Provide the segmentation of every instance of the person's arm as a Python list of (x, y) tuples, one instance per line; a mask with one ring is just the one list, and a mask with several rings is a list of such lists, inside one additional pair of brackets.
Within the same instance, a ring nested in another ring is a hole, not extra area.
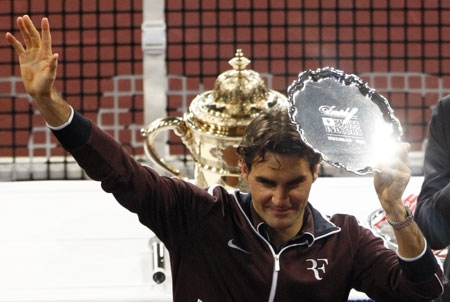
[(416, 258), (404, 260), (397, 255), (394, 251), (387, 249), (382, 239), (374, 234), (371, 230), (358, 224), (355, 218), (355, 222), (349, 221), (355, 225), (352, 229), (352, 234), (358, 238), (358, 248), (354, 258), (354, 262), (352, 278), (352, 287), (367, 294), (373, 301), (405, 301), (409, 302), (416, 301), (430, 301), (435, 299), (442, 294), (442, 273), (433, 254), (429, 248), (426, 249), (424, 254)]
[[(397, 153), (388, 163), (377, 165), (378, 171), (374, 173), (374, 186), (383, 209), (389, 222), (393, 228), (398, 247), (397, 252), (398, 260), (390, 256), (385, 256), (374, 266), (377, 273), (366, 278), (380, 278), (388, 281), (378, 288), (370, 288), (373, 281), (377, 284), (378, 280), (372, 281), (363, 285), (375, 300), (383, 300), (390, 291), (393, 295), (400, 296), (394, 301), (426, 301), (434, 299), (443, 293), (442, 276), (442, 271), (426, 242), (421, 231), (415, 222), (411, 213), (404, 205), (402, 197), (405, 189), (409, 181), (411, 172), (408, 166), (408, 158), (409, 144), (402, 143), (398, 145)], [(381, 255), (382, 251), (378, 252), (372, 247), (366, 252), (375, 254), (367, 256), (369, 263)], [(383, 294), (383, 287), (387, 292)], [(365, 248), (369, 245), (364, 244)]]
[(104, 191), (113, 194), (116, 200), (127, 209), (137, 214), (141, 222), (152, 230), (164, 243), (169, 248), (180, 244), (186, 236), (190, 235), (208, 212), (215, 206), (220, 206), (208, 192), (190, 183), (177, 178), (163, 177), (147, 166), (142, 165), (138, 162), (125, 150), (121, 144), (95, 124), (79, 113), (74, 111), (70, 105), (66, 103), (54, 87), (58, 55), (52, 53), (51, 44), (50, 28), (47, 18), (42, 19), (42, 35), (38, 32), (28, 16), (17, 18), (17, 23), (25, 43), (25, 47), (10, 33), (6, 33), (6, 38), (14, 48), (19, 56), (21, 73), (26, 91), (32, 96), (42, 116), (65, 149), (69, 152), (90, 178), (100, 182)]
[(25, 47), (10, 33), (6, 33), (6, 38), (15, 50), (19, 57), (21, 74), (25, 89), (32, 97), (41, 115), (50, 127), (57, 127), (63, 124), (69, 119), (71, 112), (71, 108), (63, 99), (54, 86), (57, 72), (58, 54), (52, 54), (52, 48), (49, 22), (47, 18), (43, 18), (41, 24), (41, 35), (40, 35), (29, 16), (25, 16), (17, 18), (17, 25), (23, 37)]
[(398, 255), (405, 258), (415, 258), (424, 252), (425, 248), (425, 240), (420, 230), (408, 212), (404, 205), (402, 198), (403, 193), (410, 179), (410, 170), (407, 161), (407, 156), (409, 148), (409, 143), (400, 144), (396, 155), (388, 165), (378, 165), (378, 171), (374, 173), (374, 185), (379, 199), (388, 219), (393, 227), (398, 247)]
[(387, 248), (380, 237), (375, 235), (371, 230), (360, 225), (353, 227), (351, 233), (358, 237), (359, 247), (355, 256), (352, 285), (357, 290), (364, 292), (371, 298), (376, 301), (405, 301), (409, 302), (416, 301), (429, 301), (435, 299), (442, 294), (442, 273), (436, 259), (431, 250), (427, 247), (422, 254), (415, 258), (411, 259), (403, 259), (393, 251)]
[(425, 150), (424, 167), (424, 180), (418, 200), (415, 216), (416, 221), (421, 228), (431, 247), (435, 249), (441, 249), (450, 244), (450, 135), (450, 97), (446, 97), (438, 102), (438, 103), (433, 109), (429, 127), (428, 143)]

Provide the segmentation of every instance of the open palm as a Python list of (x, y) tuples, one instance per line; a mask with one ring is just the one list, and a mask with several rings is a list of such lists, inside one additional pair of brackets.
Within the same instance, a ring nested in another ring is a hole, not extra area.
[(42, 19), (41, 28), (42, 26), (42, 37), (36, 29), (31, 20), (27, 15), (22, 18), (18, 17), (17, 23), (25, 43), (25, 47), (11, 34), (7, 33), (6, 37), (18, 54), (19, 58), (21, 74), (26, 91), (33, 97), (36, 98), (49, 96), (53, 88), (56, 76), (57, 59), (58, 55), (52, 53), (49, 22), (46, 18)]

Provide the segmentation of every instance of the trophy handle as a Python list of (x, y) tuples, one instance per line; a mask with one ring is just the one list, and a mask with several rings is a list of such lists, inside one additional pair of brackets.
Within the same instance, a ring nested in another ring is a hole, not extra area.
[(179, 117), (164, 117), (156, 120), (149, 124), (145, 129), (141, 129), (141, 135), (146, 138), (144, 145), (144, 148), (147, 155), (151, 159), (157, 164), (166, 170), (178, 177), (181, 178), (183, 177), (180, 171), (169, 164), (159, 155), (154, 146), (154, 141), (157, 135), (163, 131), (169, 130), (173, 130), (175, 134), (181, 137), (183, 141), (187, 146), (189, 150), (192, 143), (192, 135), (190, 130), (187, 126), (183, 119)]

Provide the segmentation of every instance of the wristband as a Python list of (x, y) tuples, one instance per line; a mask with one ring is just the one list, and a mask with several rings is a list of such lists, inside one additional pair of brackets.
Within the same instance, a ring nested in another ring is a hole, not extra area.
[(409, 207), (405, 206), (405, 209), (407, 213), (407, 217), (402, 221), (396, 222), (392, 221), (388, 218), (387, 217), (387, 222), (391, 225), (393, 229), (400, 229), (405, 227), (413, 223), (413, 215)]

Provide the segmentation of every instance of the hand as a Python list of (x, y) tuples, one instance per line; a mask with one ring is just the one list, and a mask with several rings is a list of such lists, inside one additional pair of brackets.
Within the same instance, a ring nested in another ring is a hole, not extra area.
[(408, 143), (400, 143), (397, 147), (396, 155), (387, 163), (381, 163), (376, 166), (377, 170), (374, 174), (374, 186), (383, 208), (390, 219), (394, 221), (401, 221), (405, 218), (406, 212), (403, 205), (402, 196), (410, 178), (411, 172), (408, 166), (408, 153), (410, 146)]
[(56, 74), (58, 58), (58, 54), (53, 54), (52, 51), (50, 29), (49, 23), (47, 18), (43, 18), (41, 22), (42, 38), (28, 15), (17, 18), (17, 24), (25, 43), (25, 48), (9, 31), (5, 37), (15, 50), (19, 57), (20, 67), (22, 79), (26, 90), (34, 99), (49, 98), (54, 88), (54, 83), (56, 78)]

